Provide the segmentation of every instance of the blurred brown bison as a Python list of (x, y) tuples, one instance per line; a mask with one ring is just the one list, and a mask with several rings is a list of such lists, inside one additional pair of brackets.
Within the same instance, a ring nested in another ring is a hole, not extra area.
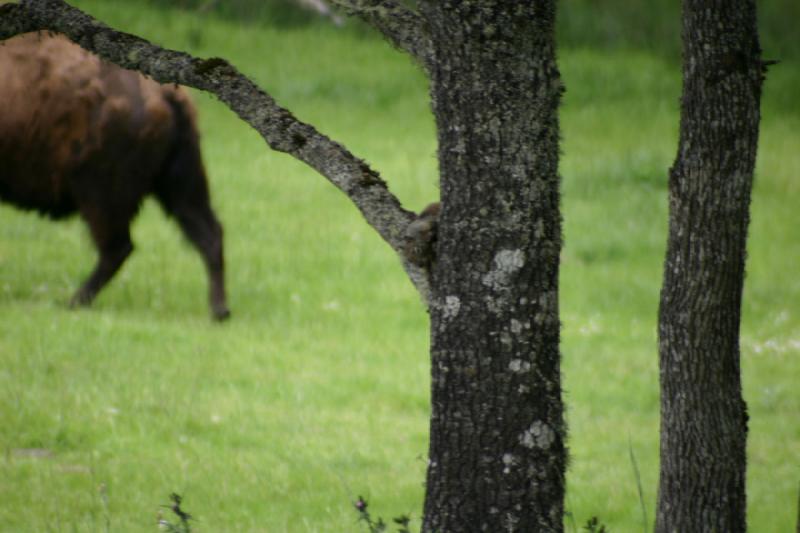
[(77, 212), (87, 223), (100, 256), (95, 269), (71, 299), (71, 305), (88, 305), (115, 274), (133, 249), (129, 227), (145, 196), (153, 193), (167, 214), (174, 217), (189, 240), (203, 256), (209, 277), (209, 301), (214, 318), (223, 319), (229, 315), (225, 296), (222, 229), (210, 206), (209, 192), (201, 156), (194, 108), (185, 91), (175, 86), (166, 86), (98, 59), (60, 35), (26, 34), (0, 43), (0, 198), (21, 208), (36, 210), (57, 220)]

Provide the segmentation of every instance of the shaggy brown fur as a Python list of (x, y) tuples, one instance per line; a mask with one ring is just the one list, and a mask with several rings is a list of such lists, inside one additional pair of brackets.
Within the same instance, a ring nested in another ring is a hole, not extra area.
[(100, 60), (61, 36), (26, 34), (0, 43), (0, 198), (23, 209), (31, 209), (56, 219), (78, 212), (88, 225), (100, 256), (95, 269), (71, 299), (73, 305), (88, 305), (118, 270), (133, 249), (129, 227), (145, 196), (153, 193), (165, 211), (176, 219), (188, 239), (202, 254), (209, 274), (211, 310), (217, 320), (229, 316), (224, 288), (222, 228), (211, 209), (207, 182), (199, 148), (194, 108), (183, 89), (158, 83)]
[(411, 263), (423, 268), (430, 269), (435, 260), (436, 244), (438, 237), (438, 223), (441, 210), (441, 202), (430, 203), (407, 227), (405, 233), (404, 253), (406, 257)]

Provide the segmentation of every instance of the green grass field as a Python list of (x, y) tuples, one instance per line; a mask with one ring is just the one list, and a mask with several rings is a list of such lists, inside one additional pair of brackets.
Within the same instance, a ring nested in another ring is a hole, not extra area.
[[(361, 494), (384, 519), (408, 512), (418, 521), (422, 505), (429, 408), (428, 318), (397, 260), (342, 194), (320, 177), (287, 156), (269, 151), (258, 136), (210, 96), (196, 93), (215, 205), (224, 224), (232, 321), (216, 326), (208, 318), (205, 275), (200, 260), (152, 201), (146, 204), (133, 229), (137, 251), (92, 309), (70, 312), (65, 302), (95, 260), (91, 242), (80, 220), (56, 224), (2, 205), (0, 215), (0, 532), (156, 531), (156, 516), (172, 491), (180, 493), (200, 532), (362, 532), (350, 503)], [(595, 514), (615, 533), (644, 530), (629, 449), (639, 464), (649, 520), (653, 521), (658, 467), (658, 387), (656, 316), (666, 232), (667, 172), (676, 151), (681, 68), (674, 61), (641, 51), (561, 48), (560, 63), (568, 90), (562, 106), (565, 243), (562, 272), (563, 368), (570, 435), (567, 505), (578, 527)], [(117, 27), (202, 56), (225, 56), (298, 116), (344, 144), (379, 170), (408, 208), (419, 209), (437, 196), (434, 128), (423, 76), (406, 58), (364, 33), (314, 25), (283, 28), (249, 25), (149, 7), (146, 3), (83, 0), (75, 3)], [(751, 418), (748, 486), (750, 531), (785, 532), (794, 529), (800, 472), (800, 179), (800, 68), (790, 62), (774, 68), (765, 87), (761, 141), (753, 203), (741, 344), (745, 392)]]

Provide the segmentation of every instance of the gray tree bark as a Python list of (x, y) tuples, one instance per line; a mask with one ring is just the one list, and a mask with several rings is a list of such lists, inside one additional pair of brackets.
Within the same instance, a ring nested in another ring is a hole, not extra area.
[(747, 413), (741, 390), (739, 332), (749, 208), (758, 137), (760, 97), (764, 65), (760, 59), (754, 0), (683, 0), (683, 87), (679, 150), (670, 174), (670, 202), (669, 233), (659, 316), (661, 403), (661, 462), (656, 532), (738, 532), (746, 530), (746, 453)]
[(557, 106), (563, 89), (555, 61), (554, 32), (555, 7), (552, 1), (518, 2), (497, 1), (433, 0), (420, 2), (420, 10), (428, 23), (436, 61), (430, 74), (433, 106), (438, 128), (442, 212), (439, 223), (438, 260), (433, 267), (431, 319), (432, 365), (432, 402), (431, 435), (423, 532), (507, 531), (562, 531), (565, 457), (565, 432), (560, 382), (558, 271), (561, 243), (559, 199)]
[[(351, 198), (367, 220), (400, 255), (407, 271), (431, 307), (432, 396), (431, 438), (423, 531), (445, 533), (480, 531), (562, 531), (566, 451), (560, 379), (558, 280), (561, 237), (557, 108), (563, 89), (556, 63), (554, 37), (555, 0), (419, 0), (419, 12), (396, 0), (333, 0), (374, 25), (392, 44), (412, 55), (429, 75), (438, 132), (442, 208), (427, 210), (421, 220), (404, 210), (377, 173), (343, 147), (297, 119), (222, 58), (197, 59), (110, 29), (59, 0), (23, 0), (21, 5), (0, 6), (0, 40), (25, 31), (55, 30), (111, 62), (141, 71), (162, 82), (180, 83), (214, 93), (261, 134), (268, 144), (309, 164)], [(408, 236), (429, 235), (436, 257), (418, 266), (405, 250), (427, 249), (424, 242), (408, 246)], [(428, 219), (439, 212), (439, 221)]]

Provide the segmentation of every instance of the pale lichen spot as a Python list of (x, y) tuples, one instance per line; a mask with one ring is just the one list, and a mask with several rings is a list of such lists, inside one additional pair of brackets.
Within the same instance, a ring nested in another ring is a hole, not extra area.
[(500, 342), (504, 347), (508, 348), (512, 346), (512, 339), (511, 335), (507, 332), (504, 331), (500, 333), (499, 338)]
[(530, 428), (524, 431), (520, 438), (520, 443), (527, 448), (536, 448), (547, 449), (555, 440), (555, 432), (543, 422), (536, 420), (530, 427)]
[(503, 471), (504, 474), (508, 474), (511, 472), (511, 468), (515, 463), (516, 461), (513, 455), (509, 453), (507, 453), (502, 456), (502, 461), (504, 466)]
[(459, 137), (452, 147), (450, 149), (451, 152), (458, 154), (465, 154), (467, 150), (466, 151), (466, 146), (465, 142), (462, 137)]
[(509, 285), (512, 276), (524, 266), (525, 262), (525, 256), (522, 250), (517, 249), (515, 250), (502, 250), (497, 253), (494, 258), (494, 266), (482, 279), (483, 284), (497, 291), (504, 289)]
[[(510, 323), (510, 328), (511, 332), (515, 334), (519, 334), (523, 329), (523, 323), (515, 319), (512, 319)], [(530, 327), (526, 322), (525, 326)]]
[(507, 532), (514, 532), (518, 530), (517, 526), (519, 522), (519, 518), (515, 515), (508, 511), (505, 516), (504, 530)]
[(512, 359), (509, 364), (509, 370), (515, 373), (525, 373), (531, 370), (531, 365), (529, 362), (518, 359)]
[(456, 296), (450, 295), (445, 297), (445, 304), (443, 310), (443, 318), (446, 320), (450, 320), (456, 317), (459, 313), (461, 304), (460, 299)]
[(484, 299), (485, 304), (488, 311), (494, 314), (500, 314), (502, 310), (501, 306), (500, 308), (501, 299), (495, 299), (490, 296), (486, 296)]

